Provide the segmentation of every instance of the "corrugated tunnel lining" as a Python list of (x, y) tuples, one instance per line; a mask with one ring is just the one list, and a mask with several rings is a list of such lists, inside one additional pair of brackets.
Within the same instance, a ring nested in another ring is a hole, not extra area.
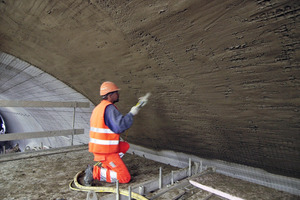
[[(15, 100), (62, 102), (71, 102), (78, 101), (87, 102), (91, 104), (91, 108), (76, 108), (75, 113), (75, 129), (77, 128), (86, 129), (84, 135), (79, 135), (74, 137), (74, 144), (87, 144), (89, 139), (88, 133), (89, 129), (89, 118), (93, 108), (93, 106), (89, 100), (63, 83), (55, 78), (32, 65), (6, 53), (0, 52), (0, 65), (1, 77), (0, 82), (1, 86), (0, 93), (0, 99), (5, 100)], [(6, 121), (7, 133), (15, 133), (32, 132), (49, 131), (64, 130), (73, 129), (74, 108), (38, 107), (1, 107), (0, 112)], [(28, 139), (20, 141), (15, 141), (11, 142), (11, 146), (14, 146), (18, 143), (21, 150), (23, 151), (26, 146), (35, 147), (40, 147), (42, 142), (45, 147), (52, 148), (72, 145), (71, 144), (71, 136), (62, 136), (58, 137), (41, 138), (33, 139)]]

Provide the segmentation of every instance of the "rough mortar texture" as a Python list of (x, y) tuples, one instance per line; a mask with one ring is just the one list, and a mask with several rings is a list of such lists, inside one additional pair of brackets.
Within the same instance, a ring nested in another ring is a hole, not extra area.
[(207, 158), (224, 160), (260, 168), (273, 173), (300, 178), (300, 109), (299, 26), (300, 3), (296, 0), (261, 0), (253, 1), (231, 0), (226, 1), (216, 0), (167, 1), (156, 0), (152, 1), (140, 0), (127, 1), (113, 0), (104, 1), (92, 0), (87, 1), (59, 0), (48, 1), (34, 0), (21, 1), (13, 0), (1, 0), (0, 5), (0, 50), (15, 56), (37, 67), (61, 80), (87, 97), (96, 104), (99, 102), (99, 86), (103, 81), (110, 80), (114, 82), (121, 88), (120, 101), (117, 105), (123, 113), (128, 112), (140, 96), (149, 91), (153, 94), (147, 106), (141, 110), (128, 134), (128, 142), (159, 150), (168, 149)]

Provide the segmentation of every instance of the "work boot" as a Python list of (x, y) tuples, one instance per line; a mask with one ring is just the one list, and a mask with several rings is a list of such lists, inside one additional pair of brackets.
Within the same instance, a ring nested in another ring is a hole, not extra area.
[(93, 180), (93, 167), (90, 165), (88, 165), (85, 171), (84, 182), (86, 186), (91, 186), (91, 184)]

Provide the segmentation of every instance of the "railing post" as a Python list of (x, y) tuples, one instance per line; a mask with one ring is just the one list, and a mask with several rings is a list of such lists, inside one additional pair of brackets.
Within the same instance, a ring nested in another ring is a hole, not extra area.
[(160, 167), (159, 170), (159, 189), (163, 188), (162, 187), (162, 167)]
[(132, 194), (131, 190), (131, 186), (129, 186), (128, 191), (129, 195), (128, 196), (128, 200), (131, 200), (131, 192)]
[(192, 174), (192, 162), (190, 157), (189, 160), (189, 165), (188, 176), (190, 177)]
[(145, 187), (143, 186), (139, 186), (139, 193), (140, 195), (144, 195), (145, 191)]
[(175, 184), (174, 183), (174, 171), (172, 169), (171, 174), (171, 185)]
[(73, 144), (74, 137), (74, 133), (75, 121), (76, 105), (75, 103), (73, 110), (73, 118), (72, 129), (73, 129), (71, 142), (71, 146), (73, 146), (74, 142)]
[(119, 188), (119, 182), (117, 179), (116, 184), (116, 200), (119, 200), (120, 199)]

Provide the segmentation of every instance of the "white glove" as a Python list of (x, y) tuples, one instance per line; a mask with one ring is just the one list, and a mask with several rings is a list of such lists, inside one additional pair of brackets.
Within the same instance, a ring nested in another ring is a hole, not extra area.
[(140, 109), (140, 107), (138, 106), (133, 106), (130, 111), (129, 114), (130, 112), (133, 116), (137, 115)]

